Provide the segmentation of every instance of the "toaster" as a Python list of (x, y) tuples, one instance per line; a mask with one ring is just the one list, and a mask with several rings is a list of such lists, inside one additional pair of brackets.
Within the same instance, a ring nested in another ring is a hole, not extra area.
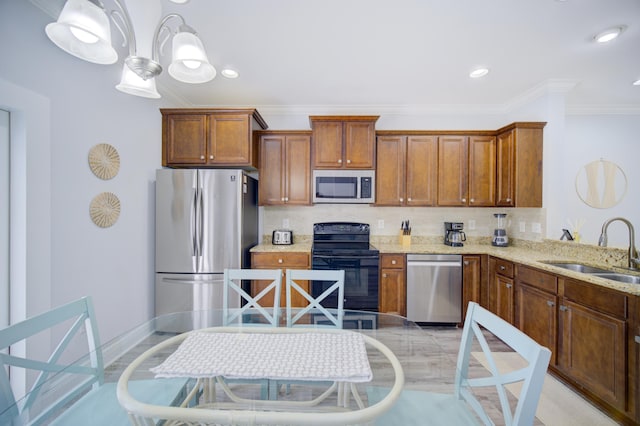
[(288, 245), (292, 244), (293, 240), (292, 230), (274, 230), (272, 236), (272, 244), (277, 245)]

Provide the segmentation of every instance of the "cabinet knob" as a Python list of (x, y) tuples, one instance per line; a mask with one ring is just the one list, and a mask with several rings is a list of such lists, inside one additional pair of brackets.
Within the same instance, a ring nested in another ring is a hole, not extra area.
[(498, 268), (502, 271), (506, 270), (506, 267), (502, 265)]
[(340, 165), (342, 163), (342, 159), (338, 159), (337, 163), (338, 162)]
[(469, 261), (465, 261), (462, 263), (466, 266), (470, 265), (469, 264)]
[(281, 199), (282, 202), (285, 202), (285, 198), (283, 196)]
[(408, 200), (406, 201), (411, 202), (412, 200), (412, 198), (410, 197), (406, 199)]
[(389, 276), (385, 273), (383, 273), (382, 276), (383, 278), (387, 278)]
[(200, 158), (201, 160), (205, 160), (205, 156), (203, 155), (201, 155)]
[(559, 308), (560, 311), (564, 311), (563, 312), (568, 310), (568, 308), (564, 305), (560, 305)]
[(507, 198), (506, 201), (507, 202), (511, 203), (510, 202), (512, 201), (511, 198)]
[(474, 198), (472, 198), (468, 201), (471, 203), (474, 203), (475, 199), (474, 201)]
[(461, 201), (461, 202), (466, 203), (466, 198), (462, 198)]
[(403, 202), (404, 199), (403, 198), (399, 198), (399, 201), (402, 202)]
[(347, 161), (347, 164), (351, 164), (351, 160), (349, 158)]
[(506, 284), (506, 288), (512, 288), (512, 284), (508, 283)]
[(396, 263), (396, 260), (392, 260), (391, 263), (392, 265), (396, 265), (397, 261)]
[(556, 306), (554, 305), (556, 304), (552, 301), (547, 301), (547, 305), (550, 307)]
[(281, 264), (283, 263), (283, 259), (279, 258), (281, 259), (278, 259), (278, 263)]
[(210, 155), (209, 159), (212, 160), (214, 159), (214, 155)]
[(288, 202), (288, 197), (285, 197), (284, 200), (286, 202)]

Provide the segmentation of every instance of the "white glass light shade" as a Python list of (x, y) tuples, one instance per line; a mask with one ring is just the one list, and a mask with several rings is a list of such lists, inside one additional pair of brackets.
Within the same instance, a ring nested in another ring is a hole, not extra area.
[(87, 0), (68, 0), (58, 18), (57, 22), (48, 24), (45, 29), (47, 36), (61, 49), (74, 56), (93, 63), (102, 64), (111, 64), (116, 62), (118, 58), (117, 54), (111, 43), (110, 23), (107, 15), (103, 9)]
[(212, 80), (216, 75), (216, 70), (208, 61), (202, 42), (195, 34), (187, 32), (180, 32), (174, 36), (172, 46), (172, 62), (168, 69), (169, 74), (177, 80), (187, 83), (203, 83)]
[(161, 97), (156, 88), (155, 78), (150, 78), (146, 80), (143, 79), (130, 69), (125, 62), (123, 69), (121, 81), (116, 87), (117, 90), (129, 94), (142, 97), (151, 98), (159, 98)]

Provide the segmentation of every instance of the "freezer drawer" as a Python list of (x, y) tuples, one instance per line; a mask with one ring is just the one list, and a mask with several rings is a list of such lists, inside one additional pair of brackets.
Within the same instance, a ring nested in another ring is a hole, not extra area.
[(462, 255), (424, 255), (408, 254), (407, 259), (407, 318), (414, 322), (437, 323), (460, 323), (462, 307)]
[[(155, 293), (155, 315), (157, 316), (176, 312), (197, 311), (203, 312), (223, 309), (223, 274), (158, 274), (156, 276)], [(239, 296), (232, 291), (229, 308), (239, 308)], [(192, 324), (191, 328), (196, 325), (200, 328), (208, 324)], [(207, 315), (193, 316), (205, 320)], [(172, 330), (163, 331), (180, 331), (180, 326)]]

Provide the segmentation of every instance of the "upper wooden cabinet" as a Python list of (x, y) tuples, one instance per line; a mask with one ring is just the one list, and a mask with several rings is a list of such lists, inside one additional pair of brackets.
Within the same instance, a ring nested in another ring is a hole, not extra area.
[(497, 130), (497, 182), (496, 186), (497, 190), (496, 206), (508, 207), (542, 207), (542, 177), (543, 129), (546, 123), (542, 122), (518, 122)]
[(487, 135), (474, 135), (470, 136), (454, 135), (439, 136), (438, 145), (438, 206), (465, 206), (478, 207), (495, 205), (496, 181), (496, 137)]
[(310, 146), (311, 132), (279, 132), (256, 132), (259, 142), (260, 149), (259, 180), (259, 205), (309, 205), (311, 201)]
[(253, 130), (268, 128), (266, 123), (256, 109), (161, 109), (162, 117), (162, 165), (169, 167), (233, 167), (257, 169), (258, 165), (258, 153), (257, 140), (252, 137)]
[(379, 136), (377, 140), (376, 197), (376, 205), (385, 206), (435, 206), (437, 190), (437, 163), (438, 141), (436, 136), (420, 135), (390, 136)]
[(312, 160), (314, 169), (339, 169), (343, 168), (362, 169), (375, 169), (375, 123), (379, 116), (309, 116), (312, 130)]

